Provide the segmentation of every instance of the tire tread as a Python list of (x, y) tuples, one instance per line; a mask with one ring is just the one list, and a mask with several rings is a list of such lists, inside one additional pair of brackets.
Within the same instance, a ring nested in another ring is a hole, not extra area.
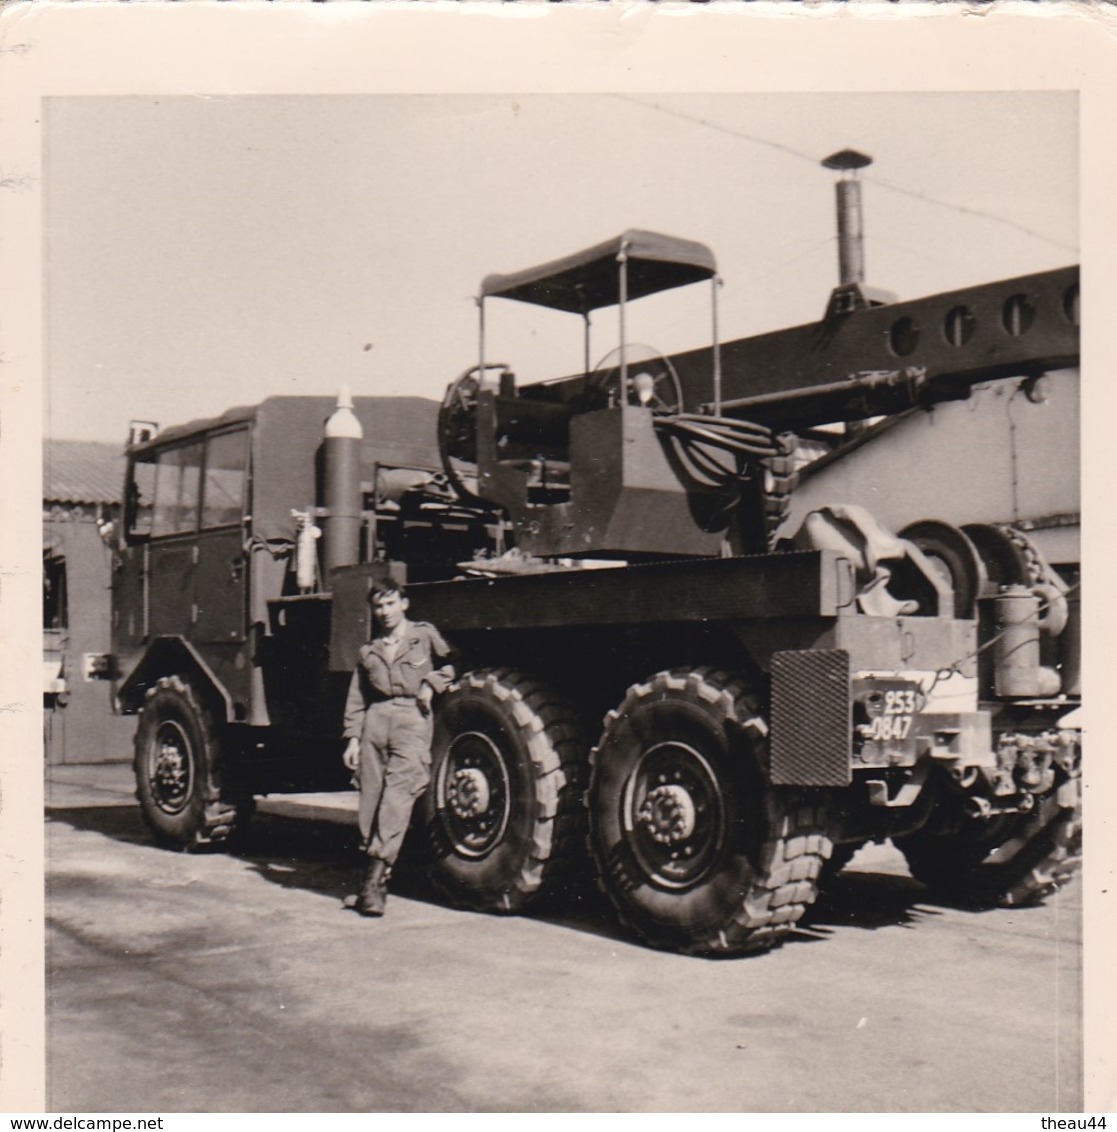
[(585, 821), (581, 801), (586, 746), (576, 710), (546, 683), (508, 666), (471, 670), (460, 681), (474, 692), (493, 698), (507, 710), (519, 729), (534, 772), (535, 805), (525, 858), (513, 877), (495, 894), (464, 893), (459, 882), (443, 883), (435, 873), (435, 883), (458, 906), (513, 914), (553, 892), (579, 859)]
[[(768, 787), (765, 802), (767, 838), (760, 847), (754, 879), (727, 921), (672, 948), (691, 954), (741, 954), (769, 950), (788, 936), (814, 899), (824, 860), (831, 853), (824, 808), (807, 801), (802, 793)], [(719, 668), (703, 667), (667, 670), (629, 688), (620, 706), (606, 715), (603, 736), (590, 753), (591, 783), (599, 771), (602, 751), (612, 728), (646, 703), (684, 691), (708, 706), (716, 723), (731, 726), (761, 743), (769, 732), (758, 701), (741, 677)], [(662, 946), (655, 933), (631, 914), (625, 901), (606, 880), (599, 861), (598, 880), (625, 926), (654, 946)]]
[[(167, 846), (189, 851), (226, 842), (233, 836), (244, 810), (244, 806), (223, 796), (219, 776), (219, 729), (213, 715), (192, 683), (179, 674), (160, 677), (146, 692), (144, 705), (134, 739), (134, 769), (137, 781), (136, 797), (140, 802), (144, 820), (158, 841)], [(138, 784), (144, 767), (148, 739), (147, 712), (155, 710), (157, 698), (170, 695), (178, 698), (193, 717), (200, 739), (200, 750), (196, 752), (197, 764), (195, 770), (201, 781), (203, 808), (199, 821), (181, 836), (173, 836), (159, 826), (144, 800)]]

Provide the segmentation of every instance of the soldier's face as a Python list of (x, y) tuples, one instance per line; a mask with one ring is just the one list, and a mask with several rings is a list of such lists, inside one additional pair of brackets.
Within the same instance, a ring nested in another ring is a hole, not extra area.
[(390, 632), (396, 628), (403, 620), (408, 606), (408, 599), (394, 592), (375, 597), (373, 603), (373, 613), (377, 623), (381, 629)]

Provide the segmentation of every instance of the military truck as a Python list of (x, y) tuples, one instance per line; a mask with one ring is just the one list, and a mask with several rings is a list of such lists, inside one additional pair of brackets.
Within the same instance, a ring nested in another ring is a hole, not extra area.
[[(1072, 875), (1080, 858), (1079, 623), (1074, 415), (1077, 411), (1078, 271), (1072, 267), (903, 302), (873, 293), (848, 271), (817, 323), (730, 342), (716, 341), (718, 274), (712, 250), (696, 242), (635, 230), (553, 263), (482, 280), (480, 354), (437, 402), (389, 397), (282, 397), (168, 430), (131, 448), (114, 583), (116, 702), (138, 718), (134, 766), (142, 813), (158, 842), (181, 850), (228, 840), (261, 794), (347, 788), (339, 726), (347, 680), (370, 629), (367, 590), (386, 574), (407, 581), (414, 616), (435, 622), (459, 651), (459, 680), (437, 703), (431, 780), (410, 836), (448, 900), (479, 911), (519, 912), (594, 869), (622, 921), (647, 944), (698, 954), (736, 954), (770, 948), (792, 931), (826, 880), (865, 842), (892, 838), (917, 878), (950, 900), (1020, 903), (1040, 899)], [(488, 353), (484, 310), (498, 300), (581, 315), (583, 364), (566, 376), (525, 384)], [(669, 356), (627, 341), (626, 314), (643, 297), (694, 284), (710, 288), (715, 336), (709, 347)], [(594, 363), (592, 312), (616, 308), (621, 342)], [(1051, 442), (1026, 456), (1057, 504), (1035, 495), (1014, 440), (1035, 428)], [(971, 486), (921, 508), (951, 469)], [(819, 483), (838, 490), (797, 510)], [(960, 453), (950, 437), (964, 426), (971, 440)]]

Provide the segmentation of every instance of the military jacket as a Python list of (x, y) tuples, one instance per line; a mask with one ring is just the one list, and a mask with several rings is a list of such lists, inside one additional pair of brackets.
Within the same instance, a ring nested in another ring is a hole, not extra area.
[(377, 637), (361, 648), (350, 685), (344, 717), (343, 736), (347, 739), (360, 737), (364, 714), (370, 704), (398, 697), (416, 697), (423, 683), (428, 684), (436, 694), (445, 691), (453, 679), (452, 650), (436, 628), (428, 622), (408, 622), (395, 655), (389, 659), (384, 638)]

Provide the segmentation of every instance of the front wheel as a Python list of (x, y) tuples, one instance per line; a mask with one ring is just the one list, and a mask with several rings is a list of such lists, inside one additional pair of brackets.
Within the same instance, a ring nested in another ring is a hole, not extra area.
[(604, 887), (622, 920), (650, 945), (699, 954), (731, 954), (769, 949), (788, 935), (815, 897), (822, 864), (830, 852), (823, 808), (804, 791), (768, 786), (762, 772), (767, 727), (742, 682), (728, 674), (704, 668), (663, 671), (629, 690), (619, 709), (608, 714), (604, 733), (593, 755), (589, 796), (591, 844)]
[(193, 686), (180, 676), (162, 677), (148, 690), (135, 737), (134, 766), (137, 796), (144, 820), (160, 845), (185, 851), (228, 839), (247, 808), (222, 798), (218, 779), (219, 727)]

